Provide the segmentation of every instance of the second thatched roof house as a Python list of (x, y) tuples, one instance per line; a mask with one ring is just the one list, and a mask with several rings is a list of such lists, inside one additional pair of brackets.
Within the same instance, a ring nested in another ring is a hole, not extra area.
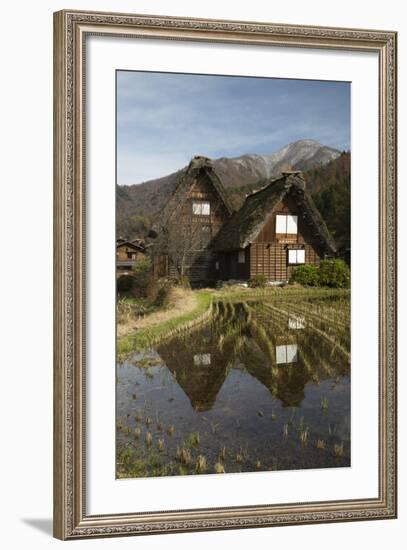
[(246, 280), (263, 274), (269, 281), (288, 281), (294, 268), (302, 264), (317, 264), (325, 257), (333, 257), (336, 253), (336, 246), (323, 220), (312, 199), (307, 192), (305, 180), (301, 172), (286, 172), (259, 190), (247, 196), (242, 206), (220, 230), (213, 245), (218, 254), (217, 268), (220, 280)]

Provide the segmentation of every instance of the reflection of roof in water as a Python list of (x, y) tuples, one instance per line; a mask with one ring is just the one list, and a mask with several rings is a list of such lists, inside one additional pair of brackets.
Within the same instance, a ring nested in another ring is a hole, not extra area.
[(347, 373), (350, 367), (347, 362), (336, 361), (332, 359), (332, 343), (313, 332), (298, 326), (303, 324), (303, 319), (295, 317), (296, 323), (294, 332), (289, 330), (287, 324), (293, 317), (288, 311), (285, 318), (279, 318), (279, 322), (270, 323), (270, 312), (258, 312), (253, 302), (249, 307), (243, 303), (216, 303), (213, 322), (186, 335), (174, 337), (158, 346), (157, 351), (191, 402), (193, 408), (198, 411), (206, 411), (212, 408), (228, 373), (228, 368), (238, 362), (244, 365), (247, 372), (267, 388), (273, 397), (280, 400), (283, 406), (299, 406), (305, 397), (305, 386), (311, 379), (315, 382)]
[(241, 355), (242, 360), (248, 373), (255, 378), (269, 390), (272, 396), (280, 400), (283, 406), (299, 406), (305, 397), (304, 392), (305, 384), (309, 381), (310, 377), (300, 359), (296, 362), (288, 363), (277, 366), (271, 362), (270, 358), (253, 342), (249, 341), (245, 347)]
[(175, 377), (177, 382), (191, 401), (192, 407), (198, 411), (206, 411), (211, 409), (227, 375), (227, 366), (230, 360), (230, 356), (222, 351), (213, 343), (206, 342), (203, 346), (201, 338), (196, 337), (198, 333), (194, 332), (194, 337), (188, 338), (175, 338), (160, 345), (157, 350), (167, 367)]

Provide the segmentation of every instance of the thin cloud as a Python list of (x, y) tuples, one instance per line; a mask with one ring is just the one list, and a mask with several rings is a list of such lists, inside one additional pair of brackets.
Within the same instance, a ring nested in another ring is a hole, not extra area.
[(350, 149), (350, 84), (346, 83), (258, 78), (228, 77), (204, 75), (192, 75), (119, 71), (117, 78), (117, 136), (118, 184), (132, 184), (163, 176), (175, 171), (185, 165), (194, 154), (203, 154), (215, 158), (222, 156), (237, 156), (247, 153), (269, 154), (295, 140), (309, 138), (339, 149)]

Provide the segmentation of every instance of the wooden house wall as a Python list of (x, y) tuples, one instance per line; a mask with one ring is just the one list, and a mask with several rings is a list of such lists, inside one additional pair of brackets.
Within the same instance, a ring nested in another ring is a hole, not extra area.
[[(284, 281), (289, 279), (293, 271), (297, 266), (288, 264), (288, 248), (300, 248), (305, 249), (305, 264), (319, 264), (323, 253), (318, 237), (314, 233), (313, 228), (308, 225), (302, 217), (300, 209), (291, 197), (286, 197), (282, 202), (278, 204), (255, 240), (250, 246), (250, 277), (261, 274), (274, 281)], [(298, 216), (298, 230), (296, 235), (280, 235), (275, 233), (276, 223), (276, 216), (279, 214), (290, 214)]]
[[(116, 256), (117, 260), (121, 261), (136, 260), (140, 259), (141, 257), (145, 257), (144, 253), (130, 246), (124, 245), (117, 247), (116, 252)], [(128, 254), (131, 254), (131, 257), (129, 258)]]
[[(250, 278), (260, 274), (265, 276), (272, 281), (285, 281), (290, 279), (294, 269), (299, 266), (294, 264), (289, 266), (288, 261), (288, 249), (287, 245), (275, 243), (265, 244), (267, 243), (253, 243), (251, 246)], [(305, 249), (305, 264), (311, 264), (318, 265), (321, 259), (317, 250), (310, 244), (305, 244), (303, 248)]]

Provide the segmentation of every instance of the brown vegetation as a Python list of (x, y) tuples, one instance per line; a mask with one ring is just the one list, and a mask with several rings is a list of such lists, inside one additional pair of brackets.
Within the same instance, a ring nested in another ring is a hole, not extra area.
[(118, 314), (117, 333), (119, 339), (140, 329), (158, 325), (171, 319), (190, 312), (196, 308), (197, 304), (197, 299), (193, 292), (189, 290), (177, 287), (173, 287), (168, 291), (167, 303), (165, 308), (142, 317), (138, 316), (133, 316), (130, 314), (128, 304), (124, 305), (123, 308), (126, 309), (126, 314)]

